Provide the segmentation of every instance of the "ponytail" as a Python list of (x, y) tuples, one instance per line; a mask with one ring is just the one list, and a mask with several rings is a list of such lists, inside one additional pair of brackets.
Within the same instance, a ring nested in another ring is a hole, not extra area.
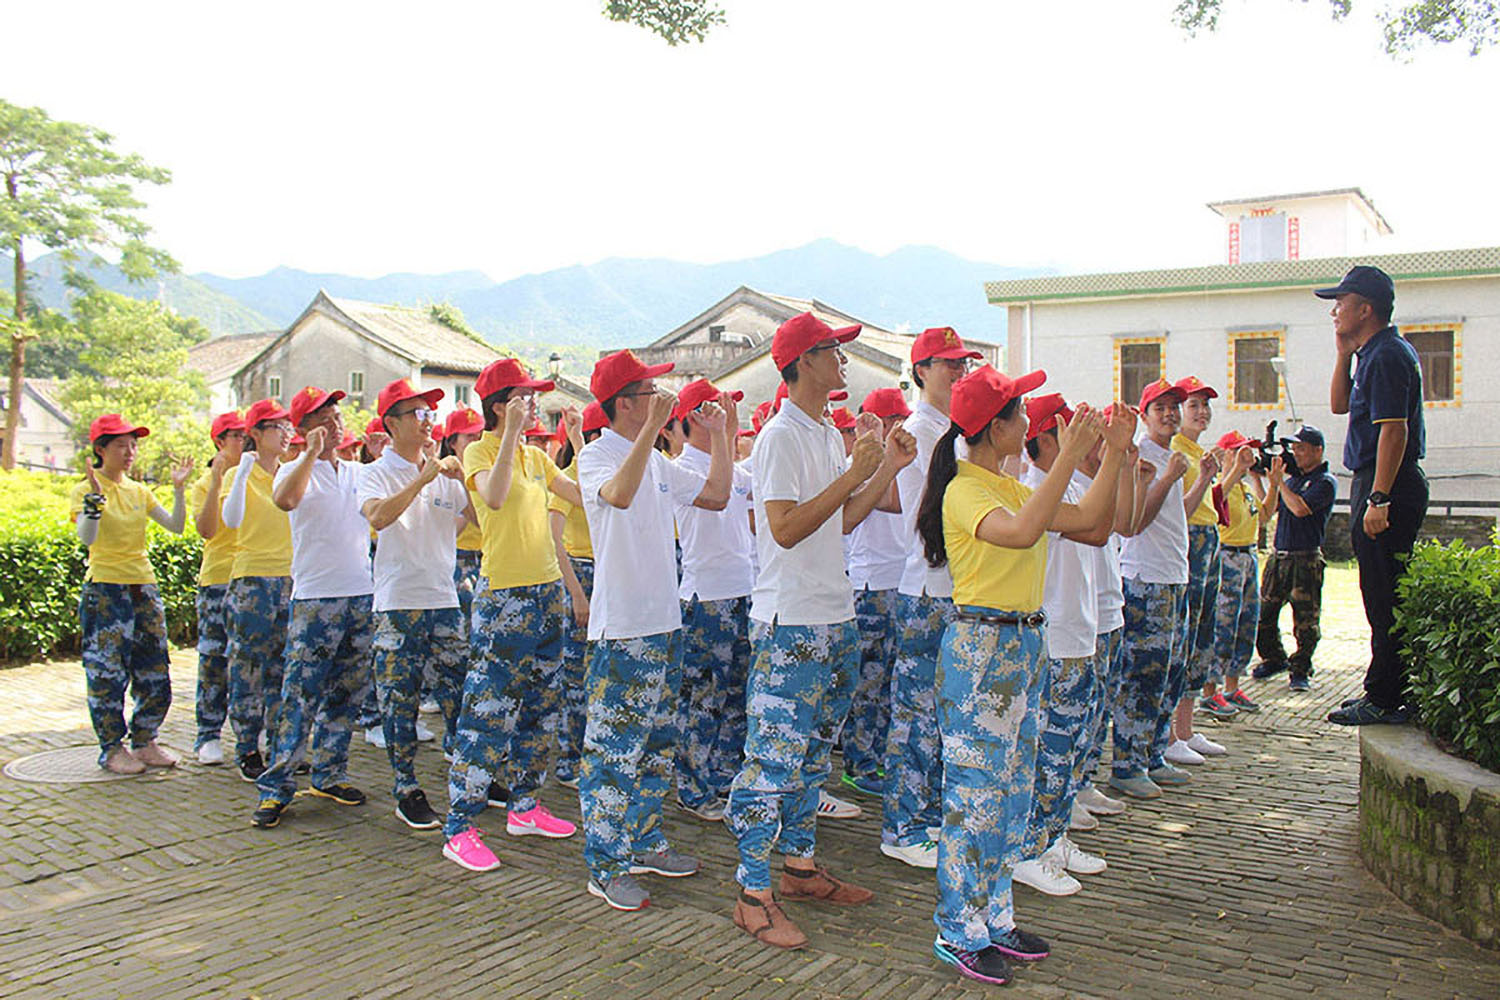
[(925, 557), (932, 568), (939, 568), (947, 564), (942, 515), (943, 500), (947, 486), (957, 473), (955, 443), (961, 431), (959, 425), (950, 421), (950, 426), (935, 444), (928, 470), (925, 488), (918, 508), (916, 528), (923, 545)]

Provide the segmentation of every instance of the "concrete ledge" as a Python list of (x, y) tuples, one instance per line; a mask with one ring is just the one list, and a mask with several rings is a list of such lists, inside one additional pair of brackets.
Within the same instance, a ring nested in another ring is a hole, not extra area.
[(1414, 908), (1486, 947), (1500, 948), (1500, 775), (1442, 752), (1423, 731), (1411, 726), (1369, 726), (1361, 728), (1360, 851), (1367, 868), (1399, 897)]

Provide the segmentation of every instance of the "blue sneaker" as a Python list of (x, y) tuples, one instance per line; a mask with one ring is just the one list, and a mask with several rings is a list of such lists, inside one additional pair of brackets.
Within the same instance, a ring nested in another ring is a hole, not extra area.
[(933, 951), (939, 960), (956, 967), (960, 975), (977, 981), (999, 985), (1009, 982), (1012, 974), (1009, 964), (999, 950), (992, 945), (977, 951), (970, 951), (938, 937), (934, 942)]
[(876, 775), (855, 776), (846, 772), (842, 777), (842, 783), (861, 793), (875, 797), (883, 797), (884, 791), (884, 779)]

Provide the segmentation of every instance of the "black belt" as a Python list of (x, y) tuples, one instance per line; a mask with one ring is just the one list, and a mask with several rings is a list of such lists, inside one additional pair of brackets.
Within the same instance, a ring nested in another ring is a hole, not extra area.
[(1221, 550), (1226, 551), (1244, 553), (1254, 552), (1255, 546), (1248, 544), (1246, 545), (1221, 545)]
[(1015, 626), (1038, 627), (1046, 623), (1046, 616), (1044, 611), (1038, 611), (1023, 615), (1014, 615), (992, 614), (959, 610), (955, 613), (958, 620), (989, 624)]
[(1274, 550), (1274, 555), (1281, 558), (1285, 558), (1307, 556), (1322, 556), (1321, 549), (1299, 550)]

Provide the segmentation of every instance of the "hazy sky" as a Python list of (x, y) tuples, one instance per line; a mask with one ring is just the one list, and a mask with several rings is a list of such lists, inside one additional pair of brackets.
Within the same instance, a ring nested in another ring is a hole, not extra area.
[(493, 0), (483, 3), (31, 3), (7, 9), (0, 97), (112, 131), (119, 145), (173, 171), (173, 184), (150, 193), (149, 221), (184, 268), (247, 276), (280, 265), (364, 275), (478, 269), (497, 279), (617, 255), (711, 261), (754, 255), (827, 236), (881, 253), (916, 242), (999, 264), (1049, 264), (1070, 271), (1216, 263), (1222, 256), (1221, 224), (1206, 200), (1360, 185), (1396, 229), (1391, 250), (1500, 244), (1494, 99), (1500, 92), (1500, 52), (1424, 51), (1409, 65), (1386, 58), (1368, 18), (1332, 24), (1325, 0), (1229, 0), (1219, 36), (1189, 40), (1168, 20), (1175, 0), (1085, 0), (1051, 3), (854, 0), (724, 0), (730, 21), (704, 44), (672, 49), (645, 31), (603, 20), (599, 0)]

